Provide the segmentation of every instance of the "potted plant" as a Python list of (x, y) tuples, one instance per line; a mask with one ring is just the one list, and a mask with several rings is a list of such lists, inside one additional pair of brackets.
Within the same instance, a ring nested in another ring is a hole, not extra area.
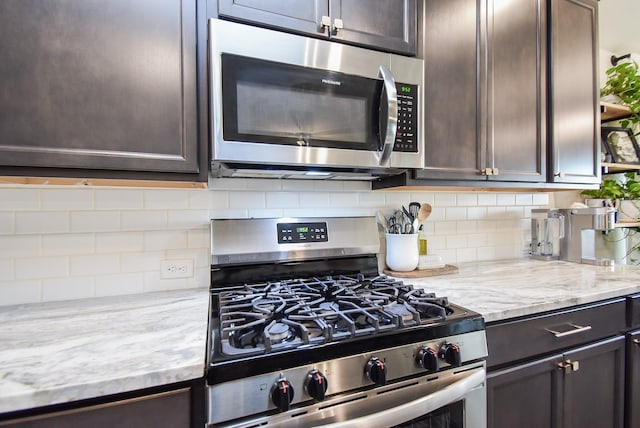
[(624, 179), (619, 181), (613, 178), (603, 180), (598, 189), (583, 190), (581, 194), (591, 199), (600, 199), (597, 203), (587, 205), (608, 206), (612, 206), (618, 208), (618, 222), (636, 222), (640, 217), (640, 182), (637, 178), (635, 172), (628, 172), (624, 174)]
[(640, 74), (638, 65), (632, 58), (627, 58), (606, 71), (607, 79), (605, 86), (600, 91), (601, 98), (610, 95), (620, 98), (618, 103), (630, 107), (630, 117), (620, 120), (620, 126), (624, 128), (631, 128), (636, 136), (640, 134), (640, 103)]

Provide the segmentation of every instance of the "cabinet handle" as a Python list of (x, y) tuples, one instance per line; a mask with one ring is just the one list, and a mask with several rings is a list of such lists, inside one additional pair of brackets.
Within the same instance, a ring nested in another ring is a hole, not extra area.
[(565, 173), (563, 172), (558, 172), (553, 175), (556, 177), (563, 178), (565, 177)]
[(492, 168), (492, 175), (496, 175), (496, 176), (500, 174), (499, 169), (497, 168)]
[(640, 345), (640, 339), (633, 339), (632, 342), (637, 345)]
[(489, 176), (489, 175), (493, 175), (493, 169), (491, 168), (485, 168), (481, 170), (483, 176), (484, 175)]
[(568, 374), (579, 370), (579, 361), (572, 361), (568, 359), (564, 361), (557, 364), (563, 370), (565, 374)]
[(334, 20), (333, 33), (335, 35), (337, 35), (339, 31), (340, 30), (344, 28), (344, 27), (342, 19), (335, 18), (337, 19)]
[(331, 24), (331, 18), (328, 16), (322, 16), (321, 19), (321, 26), (322, 32), (326, 32), (328, 29), (330, 32)]
[(559, 332), (548, 328), (545, 328), (545, 330), (551, 333), (557, 338), (559, 338), (567, 336), (584, 332), (589, 330), (593, 327), (589, 326), (580, 326), (572, 323), (568, 323), (568, 324), (575, 329), (563, 332)]

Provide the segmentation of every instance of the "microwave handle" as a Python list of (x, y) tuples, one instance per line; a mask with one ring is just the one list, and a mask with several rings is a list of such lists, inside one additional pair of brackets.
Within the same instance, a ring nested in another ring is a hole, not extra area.
[(389, 162), (393, 149), (396, 137), (398, 116), (398, 102), (395, 81), (388, 67), (382, 64), (379, 69), (379, 75), (383, 80), (383, 87), (380, 98), (379, 118), (380, 134), (380, 165), (385, 166)]

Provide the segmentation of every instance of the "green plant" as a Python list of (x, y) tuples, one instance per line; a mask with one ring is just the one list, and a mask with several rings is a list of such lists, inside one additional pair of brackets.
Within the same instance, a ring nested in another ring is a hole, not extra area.
[(623, 181), (618, 181), (614, 179), (606, 179), (602, 181), (598, 189), (591, 189), (582, 191), (581, 194), (592, 198), (596, 198), (616, 200), (636, 200), (640, 199), (640, 181), (638, 181), (634, 172), (628, 172), (624, 174), (625, 180)]
[(605, 85), (600, 91), (600, 96), (615, 95), (619, 97), (623, 104), (630, 108), (631, 116), (620, 121), (621, 127), (633, 129), (636, 136), (640, 134), (640, 127), (636, 126), (640, 123), (640, 74), (638, 64), (633, 60), (629, 58), (606, 70), (607, 80)]

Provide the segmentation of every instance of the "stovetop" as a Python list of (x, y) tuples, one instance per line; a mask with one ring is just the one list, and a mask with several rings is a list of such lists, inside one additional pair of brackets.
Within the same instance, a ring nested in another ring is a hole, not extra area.
[(310, 346), (380, 333), (429, 323), (442, 322), (453, 312), (446, 299), (386, 276), (365, 277), (362, 273), (349, 276), (328, 277), (275, 281), (245, 286), (238, 290), (223, 292), (218, 297), (221, 351), (226, 356), (242, 356)]

